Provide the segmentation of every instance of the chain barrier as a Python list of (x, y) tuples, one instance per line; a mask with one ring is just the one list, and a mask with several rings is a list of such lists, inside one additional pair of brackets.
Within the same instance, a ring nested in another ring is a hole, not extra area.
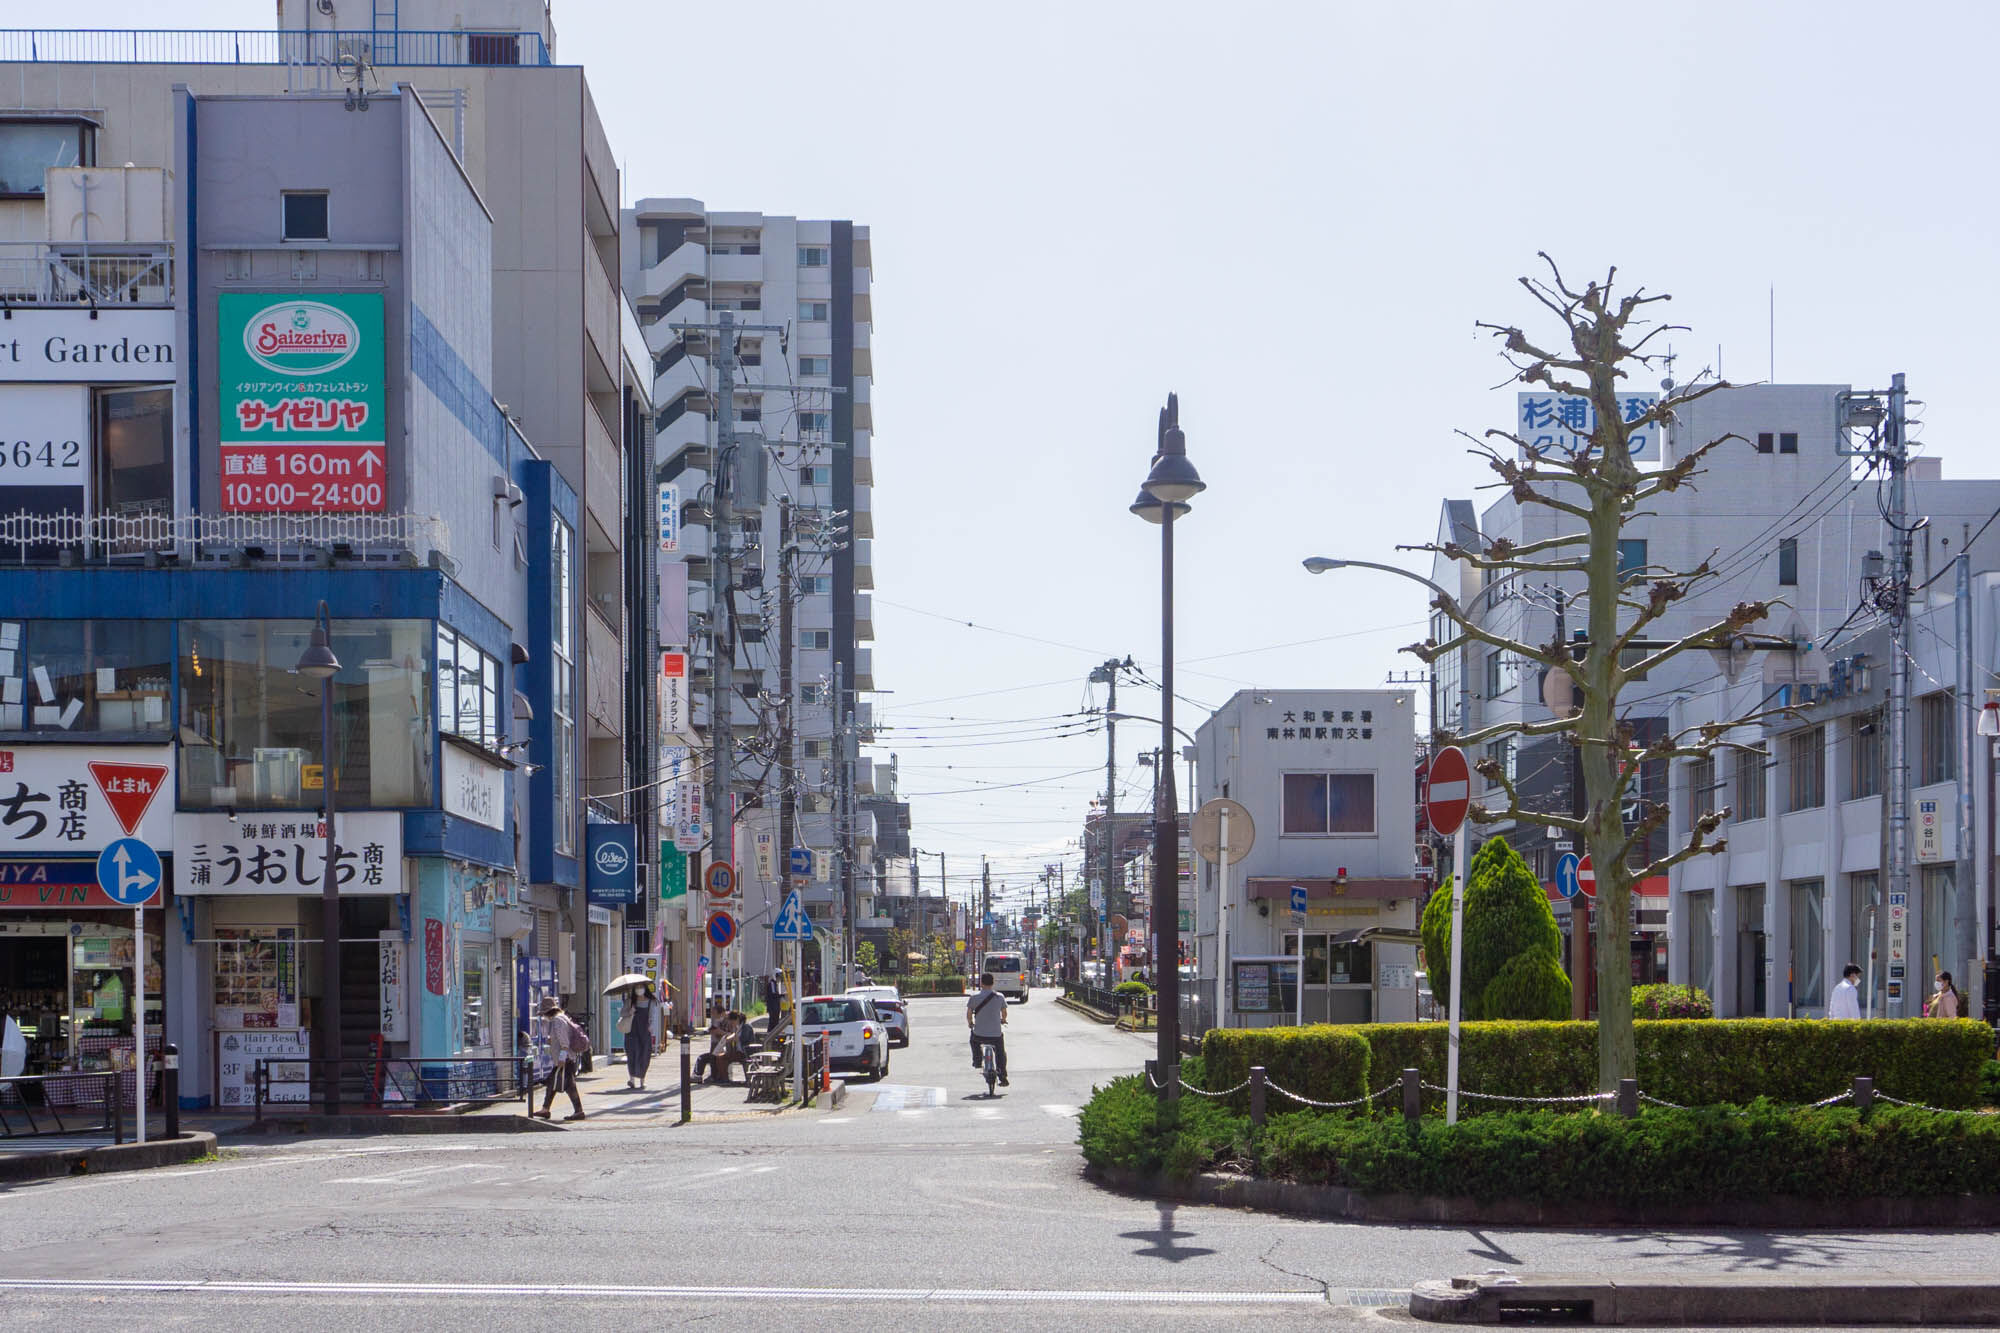
[[(1551, 1097), (1532, 1097), (1482, 1093), (1460, 1087), (1458, 1096), (1484, 1100), (1518, 1104), (1541, 1105), (1575, 1104), (1614, 1100), (1617, 1093), (1601, 1093)], [(1421, 1088), (1440, 1093), (1449, 1093), (1449, 1088), (1420, 1080)]]
[(1685, 1111), (1690, 1109), (1683, 1105), (1677, 1104), (1640, 1092), (1638, 1096), (1640, 1101), (1670, 1109)]
[(1873, 1096), (1878, 1100), (1900, 1106), (1921, 1109), (1941, 1114), (1962, 1114), (1980, 1116), (2000, 1115), (2000, 1111), (1989, 1109), (1974, 1110), (1970, 1109), (1951, 1110), (1903, 1100), (1877, 1090)]
[(1828, 1107), (1849, 1099), (1854, 1095), (1851, 1088), (1810, 1104), (1803, 1109), (1820, 1109)]
[(1341, 1101), (1322, 1101), (1303, 1096), (1274, 1083), (1267, 1078), (1266, 1087), (1270, 1090), (1305, 1105), (1323, 1109), (1344, 1109), (1372, 1102), (1399, 1088), (1401, 1082), (1392, 1084), (1362, 1097)]
[(1212, 1098), (1222, 1098), (1230, 1096), (1250, 1086), (1250, 1080), (1246, 1078), (1236, 1086), (1222, 1091), (1211, 1091), (1197, 1087), (1189, 1083), (1184, 1079), (1180, 1079), (1180, 1085), (1183, 1090), (1202, 1096)]

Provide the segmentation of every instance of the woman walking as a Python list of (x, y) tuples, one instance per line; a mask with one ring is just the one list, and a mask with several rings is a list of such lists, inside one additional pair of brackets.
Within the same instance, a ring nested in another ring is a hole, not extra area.
[(1925, 1016), (1935, 1018), (1958, 1018), (1964, 1010), (1963, 997), (1956, 989), (1951, 972), (1941, 970), (1936, 977), (1936, 989), (1923, 1008)]
[(649, 983), (629, 995), (627, 1012), (622, 1024), (625, 1029), (624, 1046), (628, 1071), (628, 1089), (644, 1090), (654, 1043), (654, 1019), (659, 1007), (654, 987)]
[(574, 1112), (564, 1120), (577, 1121), (586, 1119), (576, 1081), (579, 1052), (589, 1050), (590, 1043), (587, 1036), (564, 1011), (559, 1000), (552, 996), (544, 999), (540, 1012), (545, 1021), (546, 1049), (552, 1063), (541, 1110), (533, 1114), (544, 1120), (551, 1119), (553, 1101), (558, 1091), (567, 1092)]

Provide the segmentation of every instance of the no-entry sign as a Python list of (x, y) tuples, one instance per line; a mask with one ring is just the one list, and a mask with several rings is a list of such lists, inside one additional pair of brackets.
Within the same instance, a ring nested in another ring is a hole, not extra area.
[(1595, 873), (1590, 856), (1585, 856), (1578, 865), (1577, 874), (1577, 882), (1580, 893), (1586, 898), (1594, 899), (1596, 895)]
[(1470, 799), (1470, 779), (1469, 768), (1463, 751), (1456, 747), (1446, 747), (1437, 754), (1430, 765), (1427, 782), (1427, 812), (1431, 827), (1440, 835), (1451, 835), (1458, 830), (1466, 815)]

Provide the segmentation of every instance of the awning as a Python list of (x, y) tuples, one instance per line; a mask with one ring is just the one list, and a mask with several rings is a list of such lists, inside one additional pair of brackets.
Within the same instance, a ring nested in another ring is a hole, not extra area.
[(1253, 877), (1248, 882), (1248, 895), (1253, 900), (1261, 899), (1288, 902), (1293, 886), (1303, 886), (1307, 891), (1308, 902), (1347, 899), (1374, 899), (1385, 900), (1421, 897), (1429, 890), (1427, 881), (1416, 878), (1349, 878), (1341, 882), (1331, 878), (1295, 878)]

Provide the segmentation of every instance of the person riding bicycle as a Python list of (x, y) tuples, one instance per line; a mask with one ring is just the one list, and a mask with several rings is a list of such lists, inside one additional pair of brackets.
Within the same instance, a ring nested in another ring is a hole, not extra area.
[(999, 1084), (1008, 1085), (1004, 1029), (1008, 1014), (1008, 1003), (1005, 996), (994, 989), (994, 977), (989, 971), (980, 975), (980, 989), (969, 998), (967, 1008), (972, 1066), (976, 1071), (982, 1068), (982, 1046), (991, 1046), (994, 1051)]

